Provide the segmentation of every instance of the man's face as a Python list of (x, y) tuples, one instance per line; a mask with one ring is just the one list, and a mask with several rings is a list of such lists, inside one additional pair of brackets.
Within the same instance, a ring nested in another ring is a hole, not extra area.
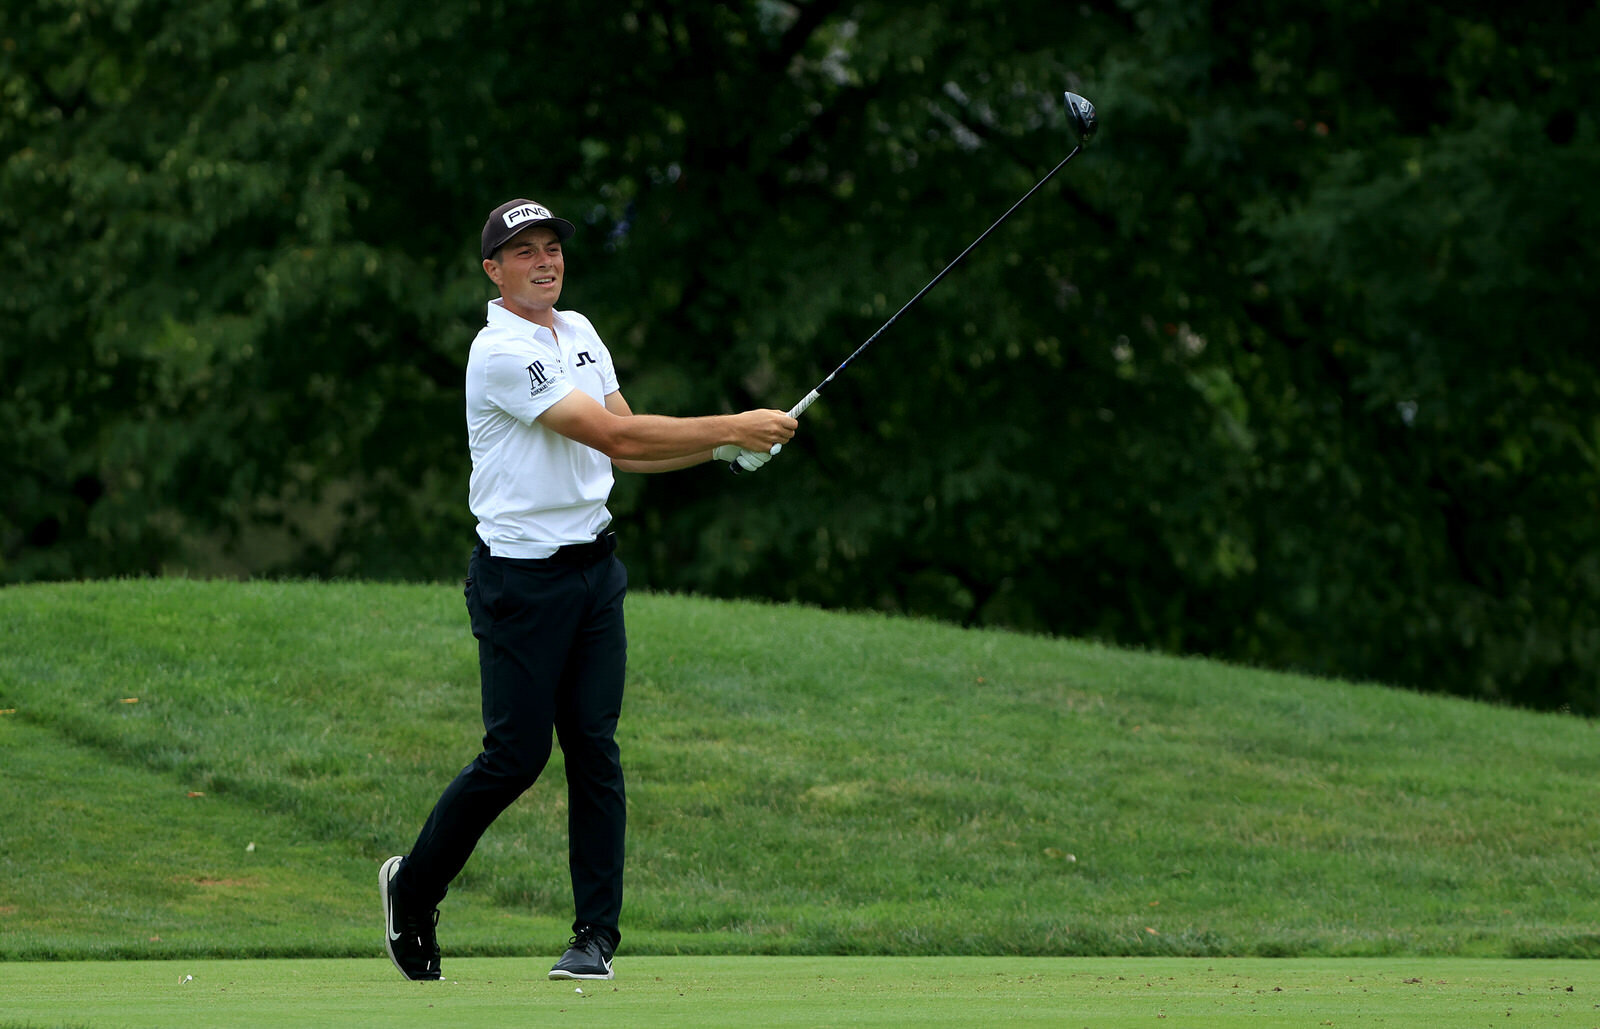
[(500, 289), (506, 307), (525, 318), (545, 325), (553, 317), (551, 313), (560, 296), (564, 277), (564, 260), (561, 242), (553, 229), (537, 225), (519, 232), (501, 248), (498, 261), (491, 259), (484, 262), (485, 271)]

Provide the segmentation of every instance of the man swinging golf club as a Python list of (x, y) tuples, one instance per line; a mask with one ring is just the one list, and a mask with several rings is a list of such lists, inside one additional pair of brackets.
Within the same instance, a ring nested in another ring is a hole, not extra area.
[(792, 438), (797, 421), (776, 409), (690, 419), (634, 414), (622, 396), (609, 352), (585, 316), (555, 309), (564, 284), (564, 245), (575, 225), (527, 199), (515, 199), (492, 210), (481, 235), (482, 269), (500, 291), (471, 347), (466, 370), (466, 410), (472, 466), (468, 503), (479, 523), (464, 593), (479, 652), (484, 727), (482, 750), (444, 790), (407, 855), (389, 858), (379, 871), (388, 955), (407, 979), (439, 979), (438, 906), (488, 826), (544, 771), (555, 735), (562, 747), (568, 783), (569, 865), (576, 918), (568, 948), (549, 973), (551, 979), (611, 979), (622, 905), (625, 814), (624, 783), (615, 736), (622, 701), (626, 651), (623, 605), (627, 582), (606, 506), (616, 470), (661, 473), (717, 459), (753, 472), (771, 460), (771, 448)]

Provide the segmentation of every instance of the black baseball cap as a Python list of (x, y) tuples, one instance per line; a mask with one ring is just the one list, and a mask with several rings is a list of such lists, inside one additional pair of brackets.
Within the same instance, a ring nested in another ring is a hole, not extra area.
[(555, 216), (544, 206), (529, 200), (520, 198), (505, 202), (491, 212), (483, 229), (481, 241), (481, 257), (486, 260), (507, 241), (519, 232), (531, 226), (543, 226), (551, 228), (563, 242), (570, 238), (575, 232), (574, 223)]

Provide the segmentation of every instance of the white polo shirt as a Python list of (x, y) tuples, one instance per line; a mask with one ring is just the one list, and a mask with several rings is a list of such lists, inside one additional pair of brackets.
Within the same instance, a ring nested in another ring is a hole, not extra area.
[(555, 312), (556, 332), (510, 313), (498, 298), (487, 305), (487, 321), (472, 343), (466, 371), (466, 414), (472, 465), (468, 505), (478, 520), (477, 532), (495, 557), (547, 558), (561, 545), (592, 541), (612, 520), (606, 504), (614, 481), (611, 462), (603, 453), (569, 439), (537, 423), (536, 418), (577, 388), (601, 403), (619, 388), (611, 355), (586, 317), (573, 312)]

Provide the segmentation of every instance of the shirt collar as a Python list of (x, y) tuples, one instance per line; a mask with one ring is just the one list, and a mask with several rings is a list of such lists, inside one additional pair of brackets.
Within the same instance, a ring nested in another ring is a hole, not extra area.
[[(487, 323), (500, 328), (526, 333), (535, 333), (540, 330), (549, 331), (546, 327), (539, 325), (511, 312), (504, 307), (502, 298), (496, 298), (487, 302)], [(558, 327), (564, 327), (568, 324), (563, 313), (558, 310), (553, 313)]]

